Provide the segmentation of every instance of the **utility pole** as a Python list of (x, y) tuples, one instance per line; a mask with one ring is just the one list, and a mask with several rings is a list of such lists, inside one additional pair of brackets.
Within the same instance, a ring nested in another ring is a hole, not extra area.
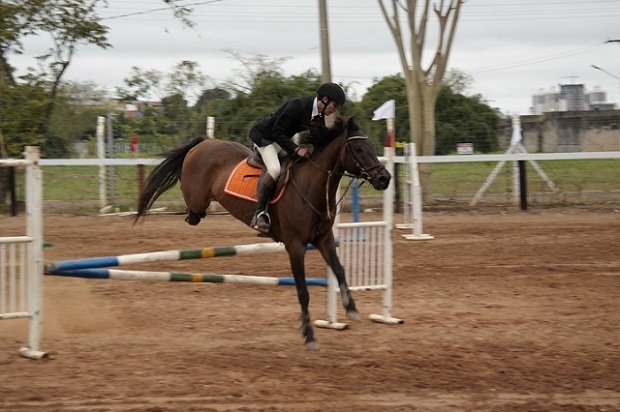
[(331, 82), (331, 64), (330, 60), (329, 37), (328, 25), (327, 16), (327, 9), (326, 0), (319, 0), (320, 26), (321, 55), (322, 62), (322, 66), (321, 77), (322, 82)]
[[(600, 67), (596, 65), (592, 64), (591, 63), (591, 67), (604, 73), (616, 79), (619, 83), (619, 87), (618, 91), (619, 91), (618, 101), (620, 102), (620, 77), (615, 75)], [(620, 106), (618, 109), (619, 114), (618, 121), (618, 141), (619, 151), (620, 149)], [(620, 40), (614, 40), (617, 41), (620, 43)], [(606, 42), (611, 42), (612, 40), (608, 41)]]
[[(619, 93), (620, 91), (620, 77), (596, 65), (592, 64), (591, 63), (591, 67), (604, 73), (616, 79), (619, 83)], [(619, 100), (619, 104), (620, 102), (620, 95), (618, 96)]]

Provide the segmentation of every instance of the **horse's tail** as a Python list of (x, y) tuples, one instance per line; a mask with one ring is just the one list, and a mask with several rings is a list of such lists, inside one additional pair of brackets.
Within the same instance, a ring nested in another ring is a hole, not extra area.
[(173, 187), (181, 177), (182, 166), (185, 158), (189, 151), (203, 141), (204, 137), (197, 137), (184, 146), (169, 151), (163, 154), (166, 158), (151, 171), (145, 183), (144, 188), (139, 196), (137, 213), (135, 218), (134, 223), (141, 217), (147, 214), (148, 210), (152, 207), (153, 203), (164, 193)]

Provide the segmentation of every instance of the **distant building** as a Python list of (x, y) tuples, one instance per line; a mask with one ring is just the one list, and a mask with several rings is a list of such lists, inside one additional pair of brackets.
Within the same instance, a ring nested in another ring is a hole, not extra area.
[(552, 89), (546, 91), (541, 88), (537, 94), (533, 95), (532, 99), (533, 105), (531, 110), (533, 114), (540, 114), (546, 112), (557, 111), (561, 110), (559, 108), (560, 93), (554, 88), (550, 88)]
[(543, 88), (536, 94), (532, 96), (532, 114), (541, 114), (546, 112), (567, 111), (608, 110), (615, 110), (615, 104), (607, 102), (607, 92), (597, 86), (592, 91), (588, 92), (583, 84), (565, 84), (558, 87), (553, 87), (546, 92)]
[(163, 105), (161, 101), (137, 101), (127, 102), (124, 105), (124, 109), (125, 115), (129, 118), (135, 118), (142, 117), (144, 110), (148, 107), (152, 108), (159, 111), (163, 110)]
[(588, 109), (586, 102), (585, 88), (583, 84), (566, 84), (560, 86), (560, 111), (580, 111)]
[(607, 93), (598, 86), (596, 86), (593, 91), (587, 94), (588, 100), (589, 110), (614, 110), (616, 106), (615, 104), (607, 101)]

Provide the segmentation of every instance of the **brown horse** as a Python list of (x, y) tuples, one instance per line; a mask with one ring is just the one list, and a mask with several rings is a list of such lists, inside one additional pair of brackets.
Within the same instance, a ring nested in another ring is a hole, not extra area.
[[(373, 146), (362, 132), (356, 118), (345, 119), (338, 119), (331, 128), (319, 127), (311, 133), (308, 142), (315, 146), (313, 154), (308, 160), (301, 159), (292, 163), (288, 186), (277, 202), (270, 205), (271, 227), (270, 235), (275, 240), (283, 243), (288, 254), (301, 308), (301, 331), (308, 349), (316, 349), (320, 346), (315, 340), (308, 309), (309, 297), (305, 276), (305, 256), (309, 242), (317, 248), (337, 278), (341, 294), (342, 303), (349, 319), (356, 320), (360, 318), (346, 281), (344, 270), (339, 260), (332, 228), (336, 214), (337, 203), (336, 198), (340, 180), (346, 173), (367, 180), (375, 189), (386, 190), (392, 177), (376, 156)], [(188, 209), (187, 223), (196, 224), (205, 216), (210, 202), (216, 201), (235, 217), (249, 226), (256, 207), (255, 201), (234, 196), (225, 191), (225, 187), (233, 170), (242, 161), (252, 155), (252, 151), (241, 143), (201, 138), (196, 138), (185, 146), (173, 150), (165, 154), (166, 158), (149, 174), (143, 191), (140, 196), (136, 221), (146, 214), (157, 198), (180, 180), (182, 192)]]

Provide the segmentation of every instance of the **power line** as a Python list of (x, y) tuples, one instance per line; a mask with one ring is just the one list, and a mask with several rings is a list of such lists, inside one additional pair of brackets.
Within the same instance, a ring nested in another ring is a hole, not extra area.
[(134, 16), (139, 15), (143, 15), (152, 13), (160, 11), (165, 11), (182, 7), (189, 7), (214, 3), (220, 2), (225, 0), (209, 0), (203, 1), (193, 3), (185, 4), (181, 6), (172, 6), (159, 8), (122, 14), (118, 15), (110, 16), (106, 17), (102, 17), (101, 20), (109, 20), (122, 18)]
[(537, 64), (554, 60), (557, 60), (576, 55), (585, 53), (601, 47), (604, 44), (596, 44), (598, 45), (587, 46), (583, 48), (571, 50), (556, 54), (538, 58), (530, 59), (503, 65), (468, 70), (468, 72), (473, 74), (490, 72), (510, 69)]

